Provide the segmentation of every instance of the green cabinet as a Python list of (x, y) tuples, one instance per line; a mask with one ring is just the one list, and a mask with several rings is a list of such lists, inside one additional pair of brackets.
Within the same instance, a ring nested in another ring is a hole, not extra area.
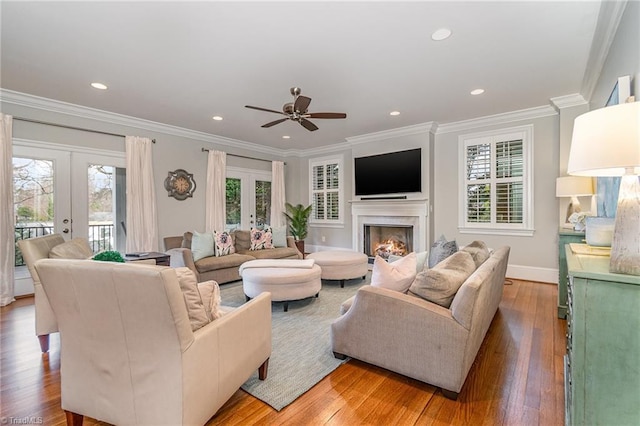
[(567, 245), (565, 249), (569, 270), (567, 328), (567, 353), (565, 357), (565, 424), (570, 425), (640, 425), (640, 276), (635, 276), (609, 273), (609, 256), (575, 255)]
[(559, 266), (558, 289), (558, 297), (557, 312), (558, 318), (566, 319), (567, 307), (567, 263), (565, 249), (565, 245), (572, 243), (583, 243), (585, 238), (585, 234), (586, 233), (569, 229), (560, 229), (559, 234)]

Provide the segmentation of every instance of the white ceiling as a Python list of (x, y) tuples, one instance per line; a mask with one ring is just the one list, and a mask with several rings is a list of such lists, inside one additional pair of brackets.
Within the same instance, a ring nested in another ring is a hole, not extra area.
[[(3, 88), (282, 149), (308, 149), (343, 142), (344, 138), (433, 121), (441, 124), (545, 105), (551, 97), (580, 93), (601, 2), (323, 2), (137, 2), (1, 2), (1, 84)], [(347, 120), (312, 120), (320, 129), (311, 133), (291, 120), (264, 130), (260, 125), (278, 119), (279, 115), (243, 108), (247, 104), (278, 110), (291, 99), (289, 87), (302, 87), (302, 94), (312, 98), (310, 112), (346, 112)], [(437, 43), (431, 40), (432, 31), (445, 26), (453, 31), (451, 38)], [(89, 87), (95, 80), (109, 85), (107, 92)], [(487, 90), (482, 96), (472, 96), (468, 93), (477, 87)], [(224, 121), (212, 121), (213, 114), (222, 116)], [(391, 110), (401, 111), (401, 116), (389, 116)]]

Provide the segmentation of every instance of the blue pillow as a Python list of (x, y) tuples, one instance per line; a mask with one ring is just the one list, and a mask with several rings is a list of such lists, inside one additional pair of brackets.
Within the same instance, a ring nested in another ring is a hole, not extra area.
[(279, 227), (271, 228), (272, 234), (272, 242), (274, 247), (287, 247), (286, 232), (286, 226), (281, 226), (283, 227)]
[(428, 267), (431, 268), (440, 262), (458, 251), (458, 245), (456, 241), (457, 240), (447, 241), (444, 235), (440, 235), (442, 236), (437, 240), (436, 240), (432, 246), (429, 254)]
[(214, 236), (212, 232), (200, 233), (194, 230), (191, 243), (191, 250), (193, 254), (193, 258), (194, 262), (206, 257), (210, 257), (215, 255), (214, 244)]

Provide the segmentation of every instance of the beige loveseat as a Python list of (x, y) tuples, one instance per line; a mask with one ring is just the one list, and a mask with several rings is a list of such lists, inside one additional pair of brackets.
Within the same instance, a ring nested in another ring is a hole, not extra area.
[(61, 260), (41, 259), (35, 266), (59, 324), (61, 351), (61, 408), (67, 412), (67, 424), (82, 424), (82, 415), (117, 425), (204, 425), (257, 369), (261, 380), (266, 378), (268, 361), (271, 353), (271, 302), (269, 293), (264, 293), (193, 332), (185, 300), (176, 270), (168, 267), (79, 260)]
[(49, 334), (58, 332), (58, 325), (50, 304), (41, 284), (40, 279), (34, 265), (39, 259), (50, 258), (85, 259), (91, 257), (93, 253), (86, 238), (76, 238), (70, 241), (66, 242), (61, 234), (50, 234), (48, 235), (17, 241), (17, 245), (21, 251), (33, 281), (34, 287), (35, 311), (35, 328), (40, 344), (42, 352), (47, 352), (49, 348)]
[(352, 301), (346, 301), (343, 308), (348, 310), (331, 325), (332, 348), (337, 358), (349, 356), (442, 388), (443, 394), (449, 398), (455, 399), (460, 391), (501, 300), (510, 248), (502, 247), (496, 251), (469, 276), (456, 293), (449, 310), (416, 296), (378, 287), (364, 286), (359, 289)]
[(165, 251), (171, 255), (171, 267), (187, 266), (196, 274), (199, 282), (214, 280), (219, 284), (240, 280), (239, 267), (246, 261), (258, 259), (302, 259), (303, 255), (296, 247), (293, 237), (287, 237), (287, 247), (280, 247), (269, 249), (251, 250), (250, 231), (246, 230), (236, 230), (231, 233), (236, 253), (219, 257), (213, 256), (204, 258), (194, 262), (191, 247), (192, 232), (187, 232), (182, 236), (164, 237)]

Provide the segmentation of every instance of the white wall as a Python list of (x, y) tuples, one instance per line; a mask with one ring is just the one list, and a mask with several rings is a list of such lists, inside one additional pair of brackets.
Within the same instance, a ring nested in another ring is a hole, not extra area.
[[(428, 131), (418, 131), (412, 130), (405, 134), (404, 128), (382, 134), (365, 135), (349, 138), (349, 143), (337, 146), (335, 150), (324, 149), (317, 152), (312, 152), (300, 159), (300, 173), (295, 184), (299, 185), (298, 202), (309, 205), (309, 160), (323, 157), (342, 156), (344, 163), (344, 197), (345, 201), (343, 213), (345, 221), (343, 226), (329, 226), (311, 225), (305, 244), (315, 249), (332, 248), (339, 248), (352, 249), (352, 242), (351, 205), (348, 201), (360, 198), (355, 196), (353, 166), (355, 158), (359, 157), (419, 148), (422, 148), (422, 192), (407, 194), (408, 199), (429, 199), (433, 186), (433, 168), (429, 166), (433, 162), (432, 134)], [(428, 232), (429, 239), (433, 232)]]
[[(462, 245), (467, 244), (477, 239), (483, 240), (492, 248), (508, 245), (511, 249), (509, 264), (511, 269), (510, 276), (552, 282), (557, 281), (557, 252), (556, 245), (558, 229), (557, 207), (558, 202), (555, 196), (555, 180), (557, 176), (558, 164), (559, 131), (557, 114), (544, 117), (497, 125), (483, 126), (445, 133), (437, 133), (435, 145), (435, 236), (443, 234), (449, 239), (455, 239)], [(458, 139), (460, 135), (521, 125), (532, 124), (534, 128), (533, 152), (534, 158), (534, 225), (535, 231), (533, 236), (503, 236), (460, 233), (458, 229), (458, 182), (463, 172), (458, 169), (459, 148)]]

